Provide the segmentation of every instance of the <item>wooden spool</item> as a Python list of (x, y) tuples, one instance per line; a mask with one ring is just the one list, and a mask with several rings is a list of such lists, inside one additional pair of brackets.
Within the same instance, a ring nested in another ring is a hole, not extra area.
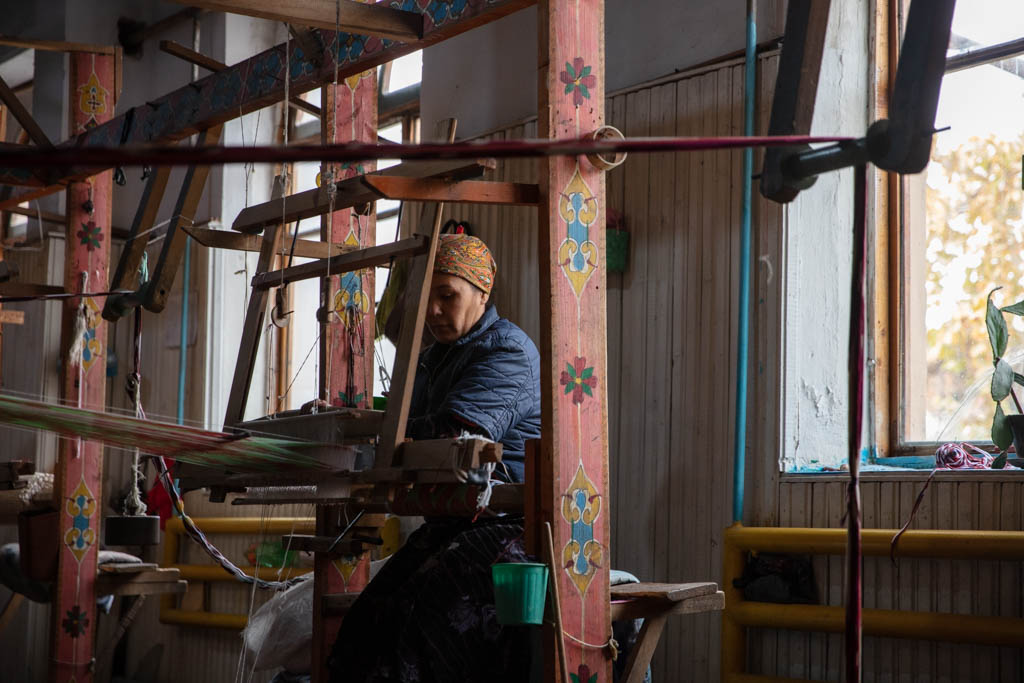
[[(615, 153), (611, 158), (597, 152), (586, 155), (591, 164), (596, 168), (603, 171), (607, 171), (620, 165), (624, 162), (627, 156), (626, 152)], [(607, 125), (602, 125), (591, 133), (589, 137), (596, 141), (612, 139), (615, 140), (621, 140), (625, 137), (622, 132), (613, 126)]]
[(110, 516), (105, 519), (104, 532), (104, 543), (109, 546), (125, 546), (156, 545), (160, 544), (160, 517), (156, 516), (138, 515), (140, 516)]

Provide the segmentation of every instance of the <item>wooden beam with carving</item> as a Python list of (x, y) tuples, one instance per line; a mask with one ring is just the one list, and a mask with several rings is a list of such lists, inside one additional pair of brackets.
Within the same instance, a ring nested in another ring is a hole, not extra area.
[[(247, 235), (225, 230), (217, 230), (208, 228), (191, 226), (183, 226), (183, 230), (201, 245), (212, 248), (257, 252), (261, 251), (263, 237), (256, 235)], [(352, 251), (355, 248), (342, 244), (329, 245), (328, 243), (315, 240), (298, 239), (294, 241), (294, 257), (322, 259)], [(292, 242), (290, 238), (282, 246), (282, 251), (287, 255), (291, 248)]]
[[(170, 40), (161, 40), (159, 44), (161, 51), (215, 73), (229, 68), (227, 65), (203, 54)], [(323, 115), (321, 108), (304, 100), (299, 95), (289, 98), (289, 104), (319, 118)]]
[(338, 29), (406, 42), (419, 40), (422, 36), (424, 23), (422, 13), (398, 10), (384, 4), (366, 4), (352, 0), (325, 1), (321, 0), (173, 0), (181, 3), (201, 8), (239, 14), (333, 31)]
[[(298, 45), (291, 43), (291, 53), (286, 60), (284, 44), (278, 45), (235, 65), (186, 85), (173, 92), (130, 109), (112, 120), (76, 135), (60, 145), (79, 147), (106, 147), (152, 145), (180, 140), (202, 130), (280, 101), (285, 97), (285, 64), (290, 64), (297, 76), (290, 79), (290, 91), (299, 94), (333, 81), (354, 76), (388, 61), (440, 42), (534, 4), (536, 0), (483, 0), (468, 4), (454, 17), (451, 12), (436, 16), (424, 14), (423, 39), (407, 42), (392, 42), (369, 36), (321, 30), (316, 31), (322, 53), (306, 56)], [(30, 175), (15, 167), (0, 167), (0, 184), (38, 184)], [(47, 193), (59, 182), (89, 176), (102, 168), (71, 168), (48, 180)], [(40, 196), (43, 190), (27, 188), (20, 192), (0, 196), (0, 208), (21, 203), (28, 196)]]
[[(243, 209), (232, 225), (232, 230), (249, 234), (258, 233), (264, 226), (281, 222), (292, 222), (327, 213), (333, 205), (327, 187), (319, 187), (289, 196), (283, 201), (279, 198)], [(496, 168), (496, 162), (492, 159), (473, 160), (450, 160), (405, 162), (373, 173), (398, 177), (435, 178), (462, 180), (481, 176), (486, 171)], [(383, 196), (374, 188), (363, 181), (366, 176), (355, 176), (335, 182), (334, 211), (375, 201)]]

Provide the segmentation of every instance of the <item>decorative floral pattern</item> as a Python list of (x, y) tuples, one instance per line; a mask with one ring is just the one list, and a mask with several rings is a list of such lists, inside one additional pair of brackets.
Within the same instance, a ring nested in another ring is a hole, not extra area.
[(80, 244), (86, 246), (88, 251), (93, 251), (101, 246), (100, 243), (104, 240), (101, 227), (91, 220), (87, 223), (81, 224), (82, 228), (76, 233), (80, 240)]
[(581, 462), (573, 480), (562, 497), (562, 517), (570, 526), (570, 541), (563, 547), (562, 560), (564, 570), (583, 597), (595, 574), (603, 565), (603, 546), (594, 538), (594, 525), (600, 514), (602, 497), (586, 473)]
[(334, 405), (341, 407), (354, 407), (364, 400), (365, 396), (365, 392), (360, 392), (350, 399), (344, 391), (339, 391), (338, 396), (335, 400)]
[(282, 76), (278, 76), (282, 70), (282, 57), (276, 49), (265, 54), (264, 58), (257, 61), (251, 67), (246, 79), (246, 98), (252, 98), (271, 90)]
[(467, 0), (431, 0), (430, 4), (427, 6), (426, 11), (430, 16), (436, 26), (446, 23), (447, 21), (459, 18), (465, 9), (467, 4)]
[(584, 60), (580, 57), (575, 57), (572, 64), (565, 62), (566, 69), (560, 73), (560, 79), (566, 86), (564, 91), (566, 95), (572, 93), (574, 106), (578, 107), (582, 105), (585, 99), (590, 99), (590, 88), (594, 88), (597, 83), (596, 77), (591, 72), (593, 67), (584, 65)]
[(107, 112), (107, 100), (109, 93), (106, 89), (102, 87), (97, 74), (93, 71), (90, 75), (86, 83), (78, 88), (79, 96), (79, 104), (80, 110), (91, 118), (95, 123), (95, 118)]
[(567, 369), (561, 373), (560, 384), (565, 387), (565, 395), (572, 393), (573, 404), (582, 404), (585, 396), (593, 396), (593, 389), (597, 383), (597, 379), (594, 375), (594, 367), (586, 367), (586, 360), (582, 357), (575, 357), (573, 363), (567, 363)]
[(569, 673), (571, 683), (596, 683), (598, 679), (598, 675), (595, 671), (592, 675), (589, 668), (586, 664), (581, 663), (578, 668), (578, 673)]
[(559, 214), (566, 224), (566, 237), (558, 248), (558, 261), (578, 298), (581, 293), (598, 266), (598, 252), (597, 245), (589, 239), (589, 228), (598, 217), (598, 204), (596, 198), (582, 177), (577, 163), (574, 174), (562, 192), (559, 201)]
[(91, 521), (96, 512), (96, 502), (83, 477), (76, 489), (66, 501), (65, 506), (65, 513), (71, 517), (71, 523), (64, 535), (64, 542), (80, 563), (96, 541), (96, 531), (91, 525)]
[(83, 611), (79, 605), (74, 605), (71, 609), (66, 612), (66, 616), (62, 621), (63, 630), (72, 638), (77, 638), (84, 634), (89, 624), (88, 614)]

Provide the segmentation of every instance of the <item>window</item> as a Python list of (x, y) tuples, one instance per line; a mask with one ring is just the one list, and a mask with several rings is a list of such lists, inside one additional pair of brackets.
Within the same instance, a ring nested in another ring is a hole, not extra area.
[[(1019, 0), (977, 0), (957, 3), (948, 54), (947, 69), (940, 96), (931, 161), (924, 173), (903, 179), (899, 255), (901, 292), (889, 303), (898, 307), (899, 353), (903, 363), (895, 363), (897, 394), (891, 404), (896, 432), (892, 435), (892, 454), (931, 454), (934, 442), (958, 440), (988, 441), (994, 406), (989, 391), (993, 365), (985, 325), (986, 296), (993, 288), (1002, 287), (992, 298), (1002, 307), (1024, 299), (1024, 197), (1021, 175), (1024, 134), (1024, 6)], [(1024, 319), (1007, 314), (1011, 338), (1006, 357), (1019, 373), (1024, 362)], [(985, 58), (985, 49), (1003, 45), (998, 56)], [(1008, 398), (1003, 405), (1006, 413), (1017, 412)]]

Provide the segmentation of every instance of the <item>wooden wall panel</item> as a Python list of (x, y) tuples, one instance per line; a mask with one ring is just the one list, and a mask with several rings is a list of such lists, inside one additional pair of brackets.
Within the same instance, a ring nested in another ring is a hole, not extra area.
[[(734, 411), (736, 313), (742, 152), (631, 155), (623, 166), (607, 173), (608, 210), (621, 213), (631, 239), (627, 272), (608, 274), (609, 420), (613, 566), (652, 581), (720, 580), (722, 531), (731, 521), (732, 442)], [(666, 135), (737, 135), (742, 131), (742, 62), (736, 61), (610, 95), (606, 101), (607, 121), (629, 136)], [(769, 471), (778, 461), (778, 362), (764, 358), (778, 356), (781, 302), (780, 267), (782, 231), (781, 209), (773, 205), (757, 206), (754, 256), (764, 253), (772, 260), (770, 277), (758, 270), (752, 367), (761, 368), (750, 418), (758, 437), (751, 439), (751, 472)], [(537, 293), (534, 209), (463, 207), (451, 214), (469, 220), (495, 253), (499, 268), (493, 298), (500, 313), (536, 337)], [(715, 614), (670, 620), (653, 663), (656, 680), (705, 681), (717, 679), (720, 620)], [(498, 179), (535, 182), (532, 165), (506, 160), (495, 174)], [(532, 122), (492, 133), (490, 139), (532, 137)], [(762, 74), (774, 74), (776, 54), (762, 59)], [(763, 494), (775, 501), (775, 491)]]
[[(1021, 617), (1024, 613), (1021, 595), (1022, 566), (1019, 562), (927, 560), (901, 560), (895, 568), (887, 558), (865, 558), (865, 607)], [(905, 682), (948, 681), (954, 682), (1023, 680), (1022, 649), (964, 645), (868, 637), (864, 642), (864, 680)], [(931, 486), (916, 517), (914, 529), (987, 529), (1020, 531), (1022, 527), (1020, 498), (1024, 493), (1024, 484), (1002, 474), (972, 473), (958, 481), (954, 475), (939, 475)], [(840, 681), (842, 666), (842, 644), (840, 635), (803, 634), (783, 631), (751, 630), (748, 671), (761, 674)], [(778, 487), (779, 524), (788, 526), (841, 528), (845, 484), (839, 476), (785, 476)], [(863, 490), (865, 528), (894, 528), (904, 522), (928, 473), (868, 475)], [(815, 576), (822, 601), (834, 605), (842, 605), (843, 561), (838, 557), (813, 560)]]

